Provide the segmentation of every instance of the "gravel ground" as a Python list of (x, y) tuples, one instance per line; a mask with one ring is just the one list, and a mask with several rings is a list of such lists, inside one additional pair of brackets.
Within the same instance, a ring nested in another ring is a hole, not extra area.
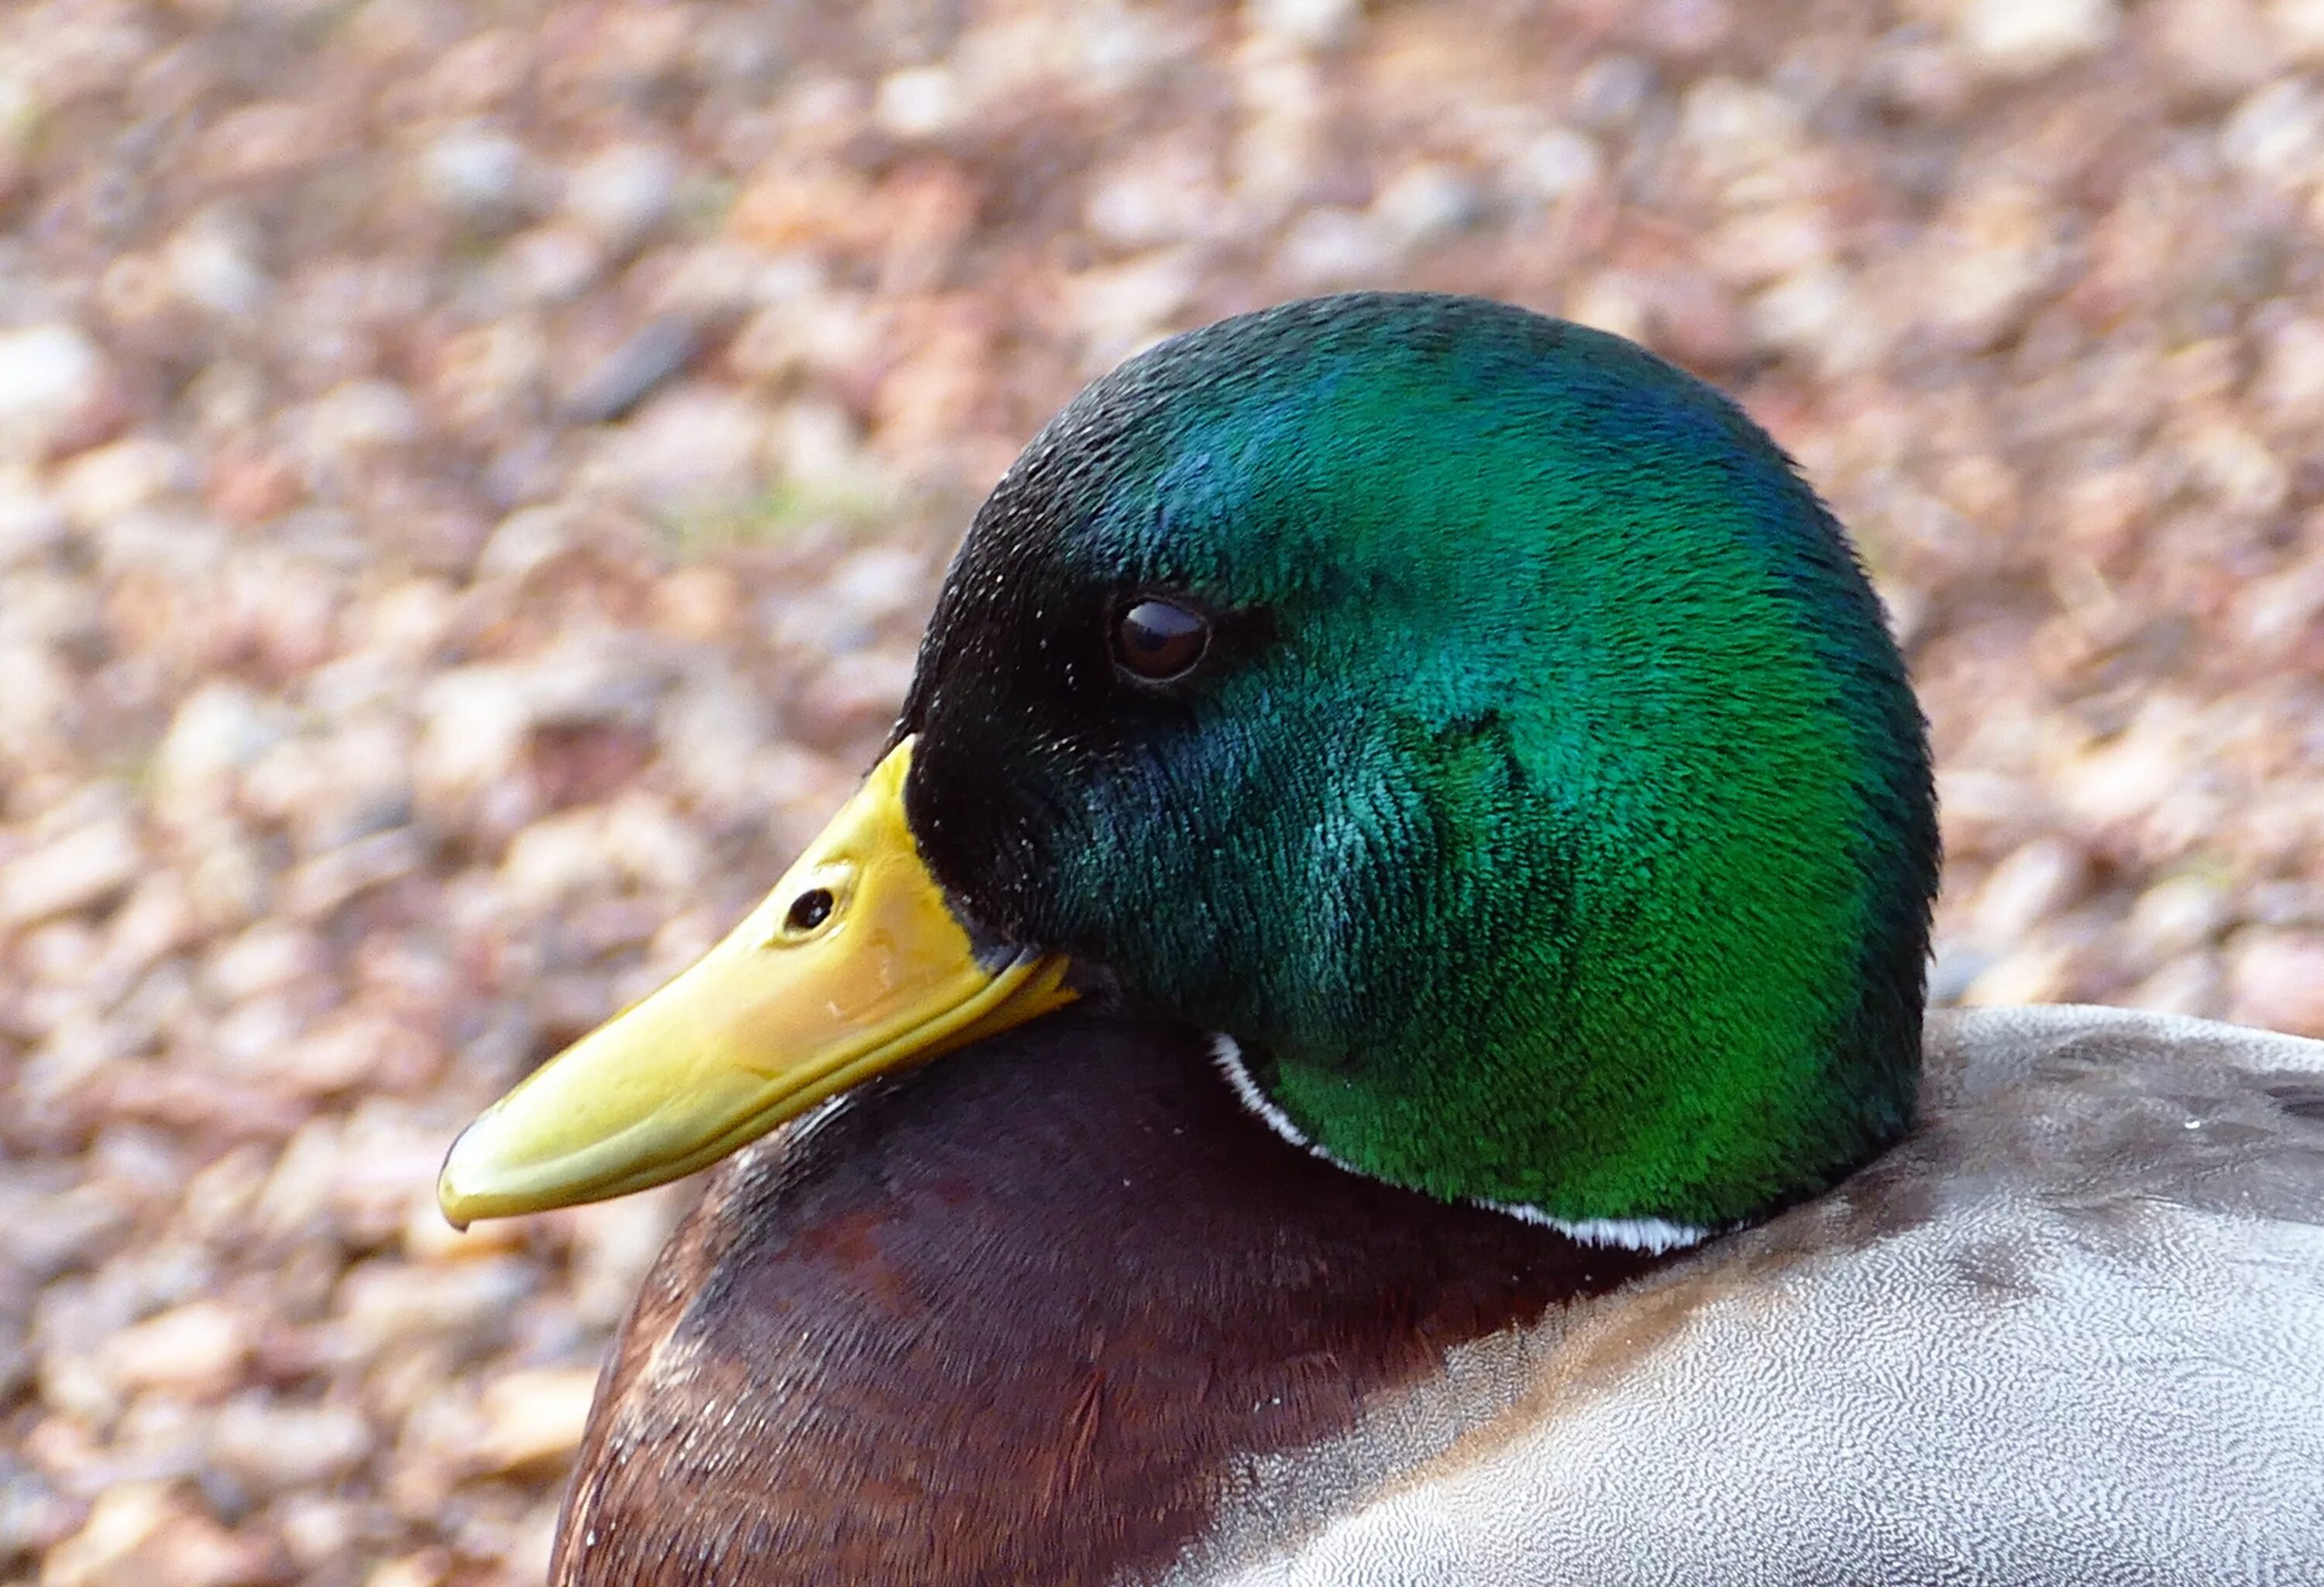
[(748, 904), (868, 762), (899, 696), (936, 577), (975, 498), (1038, 421), (1086, 378), (1168, 330), (1306, 291), (1385, 283), (1488, 292), (1629, 333), (1741, 394), (1855, 526), (1909, 644), (1940, 745), (1950, 870), (1937, 982), (1955, 1000), (2099, 999), (2324, 1031), (2324, 0), (1573, 0), (1526, 4), (670, 4), (627, 0), (15, 0), (0, 23), (0, 1578), (67, 1587), (534, 1582), (598, 1359), (683, 1190), (452, 1236), (431, 1209), (431, 1172), (457, 1125), (533, 1062), (688, 959)]

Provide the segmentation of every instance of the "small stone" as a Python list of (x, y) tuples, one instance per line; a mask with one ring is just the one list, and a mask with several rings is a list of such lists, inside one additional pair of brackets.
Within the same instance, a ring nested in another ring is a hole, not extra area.
[(571, 1213), (574, 1299), (585, 1316), (597, 1325), (612, 1327), (622, 1318), (680, 1215), (687, 1210), (687, 1196), (682, 1188), (672, 1186), (574, 1209)]
[(2113, 1001), (2127, 1007), (2155, 1012), (2201, 1018), (2219, 1017), (2224, 976), (2216, 955), (2195, 954), (2172, 961)]
[(761, 478), (770, 438), (768, 412), (747, 395), (688, 382), (655, 395), (625, 423), (607, 430), (608, 445), (584, 469), (585, 480), (613, 485), (655, 510), (683, 512), (747, 500)]
[(165, 1197), (173, 1201), (183, 1187), (188, 1167), (186, 1153), (166, 1133), (137, 1124), (121, 1123), (108, 1126), (91, 1147), (86, 1158), (92, 1177), (107, 1188), (138, 1195)]
[(260, 180), (300, 171), (328, 156), (342, 136), (324, 106), (296, 101), (263, 101), (238, 106), (208, 125), (192, 155), (193, 161), (206, 178), (228, 183)]
[(1957, 1006), (1979, 975), (1993, 965), (1997, 956), (1992, 952), (1956, 937), (1941, 934), (1933, 944), (1926, 985), (1926, 999), (1931, 1008)]
[(1633, 340), (1642, 340), (1648, 335), (1648, 300), (1651, 289), (1633, 272), (1617, 269), (1594, 272), (1587, 280), (1571, 288), (1563, 309), (1567, 317), (1579, 323)]
[(558, 223), (534, 227), (512, 238), (501, 253), (499, 266), (518, 298), (542, 305), (567, 302), (587, 289), (606, 267), (606, 247), (591, 232), (576, 224)]
[(338, 1287), (336, 1308), (352, 1342), (367, 1356), (423, 1338), (473, 1352), (487, 1348), (505, 1335), (517, 1306), (537, 1289), (540, 1278), (530, 1263), (512, 1257), (499, 1257), (425, 1269), (382, 1259), (366, 1262), (348, 1273)]
[(2283, 324), (2273, 332), (2264, 351), (2264, 362), (2256, 382), (2257, 394), (2266, 408), (2278, 413), (2309, 421), (2324, 413), (2324, 318), (2303, 315)]
[(2286, 51), (2296, 60), (2311, 64), (2324, 58), (2324, 0), (2269, 0), (2264, 8), (2268, 23)]
[(1084, 210), (1087, 223), (1095, 233), (1123, 247), (1157, 247), (1201, 235), (1218, 215), (1217, 172), (1204, 152), (1177, 144), (1138, 150), (1129, 161), (1095, 176)]
[(38, 457), (80, 423), (87, 410), (99, 399), (105, 378), (105, 362), (96, 345), (73, 326), (50, 322), (0, 332), (0, 459)]
[(284, 1580), (283, 1563), (272, 1539), (261, 1534), (232, 1532), (208, 1516), (187, 1512), (168, 1521), (143, 1553), (152, 1561), (150, 1574), (142, 1570), (130, 1579), (141, 1583), (157, 1579), (170, 1582), (172, 1587), (277, 1587)]
[(2244, 915), (2259, 926), (2324, 927), (2324, 885), (2295, 880), (2264, 881), (2251, 888), (2244, 900)]
[(1109, 363), (1154, 340), (1194, 295), (1200, 284), (1199, 266), (1185, 250), (1171, 249), (1139, 256), (1119, 265), (1080, 272), (1070, 283), (1071, 318), (1087, 335), (1092, 350)]
[(198, 926), (182, 874), (171, 870), (156, 872), (139, 881), (113, 918), (108, 928), (103, 961), (105, 974), (125, 981), (143, 974), (164, 957), (189, 946), (196, 939)]
[(716, 821), (750, 821), (763, 814), (767, 799), (759, 760), (779, 734), (772, 708), (758, 691), (730, 677), (703, 676), (680, 689), (661, 712), (655, 726), (660, 761), (685, 796)]
[(2015, 326), (2060, 265), (2055, 207), (2048, 192), (2030, 183), (2000, 182), (1966, 193), (1949, 207), (1944, 224), (1932, 235), (1940, 250), (1932, 268), (1942, 289), (1925, 314), (1956, 345), (1967, 350), (1988, 346)]
[(609, 247), (626, 248), (661, 225), (669, 214), (683, 168), (668, 149), (654, 143), (627, 141), (601, 151), (570, 171), (564, 189), (563, 204), (567, 213)]
[(685, 371), (703, 346), (701, 328), (688, 317), (666, 315), (650, 320), (585, 374), (559, 404), (569, 423), (600, 425), (623, 417), (657, 389)]
[(1955, 31), (1974, 57), (1996, 75), (2008, 77), (2034, 76), (2104, 48), (2114, 38), (2121, 21), (2116, 0), (1967, 0), (1954, 15)]
[(60, 985), (83, 983), (93, 970), (101, 950), (101, 935), (86, 922), (66, 918), (24, 932), (17, 942), (16, 970), (34, 982)]
[(429, 388), (437, 399), (437, 412), (464, 432), (489, 432), (525, 414), (535, 403), (546, 370), (549, 346), (536, 316), (516, 312), (456, 334), (444, 341), (431, 367)]
[(132, 1578), (124, 1572), (140, 1548), (161, 1530), (174, 1512), (168, 1485), (155, 1481), (117, 1483), (104, 1489), (96, 1499), (80, 1530), (51, 1550), (43, 1564), (42, 1587), (128, 1587)]
[(161, 254), (171, 286), (181, 300), (212, 314), (235, 318), (250, 317), (272, 297), (273, 285), (256, 262), (257, 240), (248, 221), (229, 213), (216, 210), (200, 213), (173, 234)]
[(642, 789), (627, 790), (606, 807), (604, 840), (608, 855), (621, 867), (624, 881), (632, 888), (666, 895), (684, 896), (692, 892), (710, 875), (710, 863), (702, 841), (694, 829), (665, 799)]
[(655, 637), (636, 632), (601, 631), (576, 634), (519, 667), (515, 675), (537, 724), (552, 727), (649, 727), (659, 699), (674, 679), (668, 650)]
[(92, 1265), (108, 1252), (128, 1227), (128, 1211), (101, 1187), (84, 1183), (69, 1188), (41, 1190), (20, 1188), (0, 1180), (0, 1254), (8, 1267), (41, 1280)]
[(2263, 930), (2244, 934), (2232, 945), (2229, 960), (2230, 1020), (2298, 1035), (2324, 1037), (2324, 934)]
[(158, 1388), (197, 1398), (218, 1392), (235, 1382), (252, 1343), (244, 1316), (219, 1301), (193, 1301), (162, 1313), (111, 1335), (99, 1350), (99, 1361), (112, 1382), (126, 1390)]
[[(261, 558), (245, 550), (250, 564), (237, 568), (228, 564), (232, 539), (226, 527), (188, 505), (167, 502), (124, 512), (92, 527), (98, 566), (109, 576), (135, 572), (183, 586), (191, 580), (237, 575), (257, 584)], [(226, 633), (263, 617), (226, 599), (202, 603), (186, 601), (176, 614), (179, 641), (196, 648), (206, 643), (232, 643)]]
[(355, 1501), (295, 1490), (285, 1494), (273, 1508), (279, 1533), (294, 1566), (312, 1577), (355, 1548), (360, 1538), (364, 1524), (363, 1507)]
[(355, 1472), (371, 1454), (375, 1443), (368, 1422), (359, 1409), (349, 1406), (284, 1404), (267, 1395), (243, 1395), (223, 1406), (208, 1424), (208, 1457), (262, 1495), (331, 1484)]
[(2189, 752), (2184, 728), (2167, 701), (2158, 701), (2118, 737), (2078, 755), (2057, 772), (2052, 782), (2062, 803), (2084, 820), (2104, 825), (2134, 822), (2149, 815), (2189, 776)]
[(1966, 1006), (2016, 1006), (2061, 1001), (2070, 983), (2071, 962), (2070, 950), (2053, 942), (2034, 942), (2009, 952), (1978, 974), (1962, 993), (1960, 1001)]
[(2147, 889), (2135, 903), (2123, 927), (2128, 943), (2158, 961), (2188, 954), (2211, 941), (2226, 925), (2230, 914), (2228, 894), (2220, 884), (2202, 876), (2190, 874), (2167, 879)]
[(0, 568), (15, 562), (32, 562), (60, 546), (69, 535), (69, 522), (60, 504), (37, 483), (30, 467), (5, 464), (5, 444), (0, 444)]
[(1632, 53), (1609, 52), (1592, 59), (1574, 78), (1569, 98), (1570, 114), (1583, 128), (1609, 133), (1627, 126), (1637, 119), (1654, 97), (1658, 84), (1654, 64)]
[(1797, 152), (1807, 132), (1799, 106), (1768, 86), (1716, 75), (1694, 85), (1687, 93), (1680, 112), (1680, 136), (1708, 173), (1721, 181), (1764, 170)]
[(146, 505), (172, 492), (190, 490), (195, 482), (191, 462), (180, 449), (151, 438), (133, 437), (82, 453), (60, 473), (56, 484), (56, 499), (72, 521), (86, 527)]
[(570, 512), (557, 506), (534, 506), (512, 512), (494, 528), (479, 552), (475, 567), (480, 577), (521, 579), (574, 548), (577, 543)]
[(327, 392), (309, 411), (304, 438), (306, 454), (321, 462), (333, 463), (413, 441), (421, 430), (419, 411), (410, 396), (398, 385), (380, 379), (348, 382)]
[(229, 830), (222, 835), (213, 835), (191, 863), (188, 876), (188, 897), (200, 924), (213, 930), (235, 929), (265, 910), (272, 877), (264, 857), (256, 845)]
[(277, 1047), (266, 1069), (274, 1085), (294, 1094), (320, 1097), (360, 1090), (374, 1096), (409, 1092), (427, 1082), (441, 1066), (442, 1054), (438, 1045), (407, 1022), (376, 1013), (346, 1010)]
[(77, 1509), (42, 1474), (5, 1455), (0, 1455), (0, 1560), (40, 1555), (70, 1535), (82, 1518)]
[(791, 486), (807, 498), (835, 503), (862, 518), (875, 518), (896, 500), (899, 494), (894, 477), (865, 450), (857, 426), (838, 405), (808, 398), (786, 406), (770, 438), (774, 463)]
[(898, 138), (918, 140), (937, 137), (954, 126), (961, 115), (961, 97), (953, 73), (939, 65), (908, 69), (891, 74), (882, 80), (874, 97), (873, 120), (881, 129)]
[(418, 704), (424, 728), (415, 754), (415, 780), (424, 790), (431, 786), (455, 792), (466, 792), (508, 780), (514, 775), (536, 715), (521, 675), (515, 668), (482, 664), (441, 673), (424, 690)]
[(364, 1587), (444, 1587), (451, 1573), (451, 1563), (443, 1550), (431, 1548), (382, 1563), (364, 1578)]
[(1836, 373), (1867, 364), (1877, 355), (1877, 347), (1863, 339), (1866, 318), (1860, 299), (1848, 272), (1837, 265), (1816, 260), (1794, 270), (1757, 294), (1750, 302), (1748, 321), (1753, 339), (1763, 346), (1811, 358), (1825, 371)]
[(0, 927), (20, 927), (100, 905), (123, 892), (142, 873), (146, 860), (132, 820), (115, 816), (84, 826), (21, 856), (0, 869)]
[(2324, 106), (2302, 78), (2287, 76), (2257, 89), (2242, 100), (2221, 124), (2218, 136), (2220, 156), (2232, 166), (2291, 186), (2312, 180), (2324, 158)]
[(560, 1509), (554, 1501), (536, 1504), (530, 1513), (516, 1525), (501, 1556), (503, 1568), (515, 1582), (546, 1581), (554, 1554)]
[(1421, 161), (1406, 168), (1385, 185), (1370, 210), (1404, 247), (1424, 249), (1472, 226), (1483, 217), (1482, 199), (1475, 183), (1461, 171), (1438, 161)]
[(1727, 0), (1653, 0), (1644, 7), (1637, 30), (1643, 40), (1663, 57), (1693, 58), (1710, 55), (1730, 36), (1735, 19)]
[(326, 850), (290, 871), (283, 879), (283, 908), (290, 913), (304, 919), (318, 919), (333, 912), (359, 896), (420, 872), (428, 858), (428, 848), (410, 826), (398, 826), (386, 831), (372, 833)]
[(326, 964), (319, 942), (309, 931), (284, 922), (271, 920), (255, 925), (211, 953), (204, 970), (204, 983), (222, 1001), (237, 1002), (300, 983), (319, 974)]
[[(244, 771), (240, 780), (241, 807), (252, 817), (287, 827), (300, 853), (311, 857), (401, 825), (410, 818), (412, 794), (402, 770), (410, 755), (410, 734), (385, 710), (346, 710), (335, 732), (285, 738)], [(343, 671), (335, 678), (317, 677), (309, 691), (318, 707), (327, 706), (335, 681), (360, 689), (363, 681)]]
[(795, 725), (802, 737), (820, 746), (835, 747), (847, 741), (880, 734), (893, 721), (913, 674), (914, 660), (910, 654), (868, 650), (834, 658), (800, 694)]
[(612, 891), (619, 882), (620, 868), (604, 848), (603, 813), (593, 807), (550, 815), (526, 826), (510, 844), (500, 874), (511, 896), (537, 909), (546, 909), (582, 897)]
[[(1729, 220), (1708, 239), (1709, 262), (1723, 281), (1740, 286), (1755, 286), (1827, 264), (1836, 249), (1827, 217), (1820, 208), (1809, 204), (1752, 210)], [(1845, 277), (1838, 284), (1846, 291)]]
[(2324, 637), (2324, 558), (2316, 558), (2276, 575), (2253, 580), (2237, 596), (2237, 626), (2258, 657), (2291, 658)]
[(189, 384), (180, 399), (184, 412), (205, 438), (214, 441), (228, 440), (258, 425), (271, 406), (269, 384), (264, 375), (246, 361), (221, 357), (208, 364)]
[(474, 1450), (480, 1470), (507, 1474), (564, 1461), (578, 1447), (595, 1393), (598, 1373), (595, 1368), (550, 1368), (515, 1370), (488, 1385), (481, 1401), (485, 1427)]
[(2281, 33), (2269, 26), (2256, 0), (2171, 0), (2160, 8), (2158, 42), (2180, 78), (2194, 88), (2213, 93), (2240, 93), (2259, 85), (2283, 66), (2287, 53)]
[(282, 1563), (270, 1541), (262, 1536), (238, 1536), (189, 1508), (163, 1484), (132, 1482), (106, 1490), (92, 1508), (87, 1526), (50, 1555), (41, 1577), (44, 1587), (144, 1587), (162, 1582), (172, 1587), (272, 1587), (282, 1579)]
[(1245, 12), (1248, 23), (1253, 30), (1308, 49), (1327, 49), (1345, 43), (1353, 34), (1361, 17), (1361, 0), (1246, 0)]
[(160, 744), (154, 759), (154, 805), (166, 818), (188, 826), (223, 816), (233, 803), (235, 777), (282, 740), (289, 728), (283, 714), (239, 684), (219, 680), (203, 684), (180, 705)]
[(919, 553), (897, 546), (874, 546), (853, 553), (840, 562), (825, 583), (825, 592), (858, 620), (869, 625), (883, 624), (915, 614), (925, 606), (929, 591), (927, 564)]
[(430, 143), (420, 156), (419, 177), (424, 192), (446, 209), (477, 219), (496, 218), (517, 208), (530, 177), (530, 157), (524, 146), (512, 137), (483, 126), (472, 125), (444, 134)]
[(686, 640), (712, 643), (730, 634), (743, 605), (741, 585), (729, 569), (714, 566), (694, 566), (675, 569), (658, 582), (652, 595), (655, 619)]
[(1978, 894), (1971, 926), (1979, 942), (1997, 949), (2007, 949), (2041, 923), (2078, 900), (2087, 890), (2089, 879), (2089, 859), (2079, 847), (2062, 837), (2046, 836), (2022, 845), (1997, 865)]
[(1605, 159), (1596, 140), (1586, 132), (1559, 126), (1535, 138), (1519, 152), (1509, 170), (1509, 178), (1522, 194), (1542, 202), (1554, 203), (1590, 189), (1601, 178)]
[(1353, 286), (1377, 278), (1388, 269), (1393, 258), (1382, 228), (1370, 214), (1341, 207), (1326, 206), (1305, 210), (1295, 220), (1283, 239), (1280, 251), (1285, 270), (1300, 281), (1313, 286)]
[[(458, 595), (441, 577), (422, 577), (401, 580), (380, 592), (362, 615), (365, 620), (361, 651), (381, 669), (382, 687), (369, 698), (379, 703), (400, 705), (408, 697), (409, 675), (403, 668), (432, 661), (458, 617)], [(352, 699), (342, 706), (326, 706), (310, 687), (310, 698), (320, 710), (353, 708)]]

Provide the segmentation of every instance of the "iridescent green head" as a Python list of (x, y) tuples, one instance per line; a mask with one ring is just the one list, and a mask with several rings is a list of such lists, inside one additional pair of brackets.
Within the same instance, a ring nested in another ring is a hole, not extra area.
[(1305, 302), (1219, 324), (1160, 346), (1089, 388), (1031, 444), (982, 510), (938, 604), (902, 726), (919, 735), (904, 799), (913, 834), (958, 910), (989, 937), (1102, 967), (1131, 996), (1233, 1036), (1259, 1087), (1299, 1132), (1355, 1169), (1439, 1195), (1526, 1205), (1560, 1221), (1645, 1220), (1707, 1226), (1756, 1215), (1826, 1186), (1904, 1130), (1913, 1109), (1937, 838), (1923, 725), (1876, 599), (1837, 524), (1765, 434), (1711, 388), (1618, 338), (1482, 300), (1367, 293)]

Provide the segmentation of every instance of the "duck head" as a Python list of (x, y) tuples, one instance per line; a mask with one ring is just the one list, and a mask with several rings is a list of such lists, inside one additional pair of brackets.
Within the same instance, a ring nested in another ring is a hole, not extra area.
[(1576, 1231), (1662, 1229), (1673, 1239), (1759, 1215), (1826, 1186), (1906, 1128), (1914, 1099), (1937, 836), (1923, 724), (1877, 602), (1839, 527), (1771, 441), (1722, 395), (1621, 339), (1480, 300), (1363, 293), (1290, 305), (1170, 340), (1092, 385), (1036, 438), (984, 503), (943, 588), (890, 752), (767, 901), (704, 962), (546, 1066), (469, 1128), (447, 1159), (438, 1195), (456, 1221), (599, 1198), (693, 1171), (835, 1093), (1098, 992), (1223, 1033), (1248, 1098), (1280, 1130), (1355, 1171), (1443, 1198), (1491, 1202)]

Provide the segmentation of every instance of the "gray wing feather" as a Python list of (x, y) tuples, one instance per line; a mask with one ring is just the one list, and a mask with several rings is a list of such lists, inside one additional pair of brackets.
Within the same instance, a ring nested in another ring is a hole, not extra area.
[(1932, 1020), (1924, 1127), (1907, 1143), (1821, 1200), (1708, 1248), (1651, 1281), (1477, 1352), (1406, 1403), (1383, 1407), (1339, 1450), (1312, 1452), (1297, 1476), (1253, 1471), (1250, 1504), (1176, 1579), (1303, 1587), (1536, 1587), (1655, 1583), (2017, 1584), (2324, 1583), (2324, 1044), (2207, 1023), (2097, 1009), (1967, 1011)]

